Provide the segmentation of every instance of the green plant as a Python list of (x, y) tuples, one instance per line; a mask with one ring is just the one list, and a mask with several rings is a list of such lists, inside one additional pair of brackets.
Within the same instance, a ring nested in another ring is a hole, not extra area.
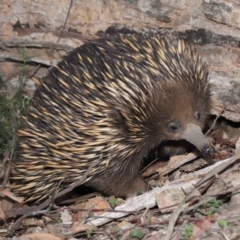
[(19, 86), (15, 92), (12, 97), (9, 98), (8, 95), (9, 95), (2, 80), (0, 78), (0, 156), (4, 156), (10, 149), (15, 147), (16, 139), (16, 130), (22, 125), (21, 116), (25, 111), (30, 101), (29, 97), (24, 96), (24, 92), (23, 87), (24, 86), (20, 85)]
[(107, 199), (109, 200), (108, 201), (111, 207), (114, 208), (120, 204), (120, 200), (118, 198), (112, 197)]
[(193, 231), (193, 225), (191, 224), (186, 224), (184, 228), (183, 233), (185, 239), (190, 239), (191, 235), (192, 237)]
[(88, 229), (86, 232), (88, 240), (89, 239), (90, 239), (94, 231), (93, 229)]
[(219, 209), (219, 208), (222, 204), (222, 201), (215, 198), (207, 202), (204, 206), (204, 208), (198, 208), (194, 210), (206, 216), (208, 215), (212, 215), (217, 213)]
[(223, 228), (228, 226), (227, 221), (223, 219), (218, 219), (218, 224)]
[(11, 105), (8, 99), (7, 98), (6, 90), (4, 85), (2, 81), (0, 79), (0, 92), (1, 90), (0, 97), (0, 155), (2, 155), (6, 153), (9, 149), (10, 142), (12, 137), (12, 127), (10, 123), (11, 115)]
[(0, 154), (1, 160), (5, 155), (5, 154), (11, 150), (14, 150), (16, 147), (17, 138), (16, 133), (17, 129), (22, 125), (21, 115), (26, 112), (25, 111), (31, 99), (25, 94), (24, 85), (24, 79), (26, 79), (26, 62), (28, 61), (29, 57), (28, 51), (26, 47), (19, 47), (19, 50), (22, 55), (23, 63), (22, 68), (18, 81), (19, 83), (17, 89), (13, 93), (8, 91), (5, 84), (0, 77)]
[(210, 215), (214, 214), (218, 212), (219, 208), (222, 204), (222, 201), (220, 200), (218, 200), (215, 198), (211, 200), (206, 203), (205, 207), (207, 208), (205, 212), (205, 215)]
[(130, 236), (138, 239), (142, 239), (146, 234), (142, 229), (135, 229), (130, 232)]
[(151, 223), (152, 216), (151, 212), (148, 212), (147, 217), (147, 223)]
[(18, 48), (21, 55), (22, 55), (23, 63), (23, 67), (26, 67), (26, 64), (27, 62), (30, 58), (28, 50), (25, 46), (21, 46), (21, 44)]

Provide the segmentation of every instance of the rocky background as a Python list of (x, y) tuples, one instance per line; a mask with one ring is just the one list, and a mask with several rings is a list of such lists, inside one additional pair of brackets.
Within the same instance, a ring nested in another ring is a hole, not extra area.
[(236, 122), (240, 122), (240, 0), (127, 0), (37, 0), (1, 0), (0, 5), (0, 76), (7, 84), (9, 90), (14, 90), (20, 81), (25, 81), (27, 91), (31, 94), (34, 90), (34, 83), (29, 79), (33, 76), (41, 77), (51, 65), (57, 62), (70, 50), (83, 43), (84, 39), (89, 38), (94, 34), (100, 31), (113, 31), (113, 29), (125, 27), (132, 30), (146, 32), (154, 32), (175, 37), (180, 37), (185, 39), (197, 48), (197, 50), (209, 66), (210, 74), (210, 79), (213, 85), (213, 103), (212, 114), (223, 116), (227, 119)]

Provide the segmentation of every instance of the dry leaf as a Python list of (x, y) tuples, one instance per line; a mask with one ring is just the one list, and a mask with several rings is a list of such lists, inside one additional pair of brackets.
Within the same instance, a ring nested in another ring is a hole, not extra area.
[(0, 203), (0, 206), (3, 211), (4, 212), (9, 210), (12, 209), (12, 208), (14, 204), (11, 202), (9, 201), (11, 200), (6, 199), (2, 199)]
[[(164, 212), (168, 212), (170, 211), (178, 205), (183, 200), (185, 196), (182, 190), (178, 188), (173, 188), (171, 189), (167, 189), (158, 194), (156, 194), (156, 201), (159, 209), (164, 213)], [(173, 206), (174, 205), (176, 206)]]
[(105, 212), (103, 211), (95, 211), (93, 210), (111, 209), (110, 205), (109, 204), (104, 198), (100, 197), (96, 197), (88, 200), (88, 201), (85, 205), (83, 211), (79, 211), (74, 215), (73, 220), (74, 218), (74, 222), (73, 226), (77, 221), (77, 225), (81, 221), (84, 216), (96, 216), (100, 215)]
[(84, 231), (90, 230), (94, 230), (97, 228), (91, 225), (85, 224), (74, 224), (74, 225), (71, 229), (72, 234), (73, 234)]
[(160, 173), (158, 174), (165, 175), (174, 170), (178, 168), (184, 164), (195, 159), (197, 157), (196, 154), (192, 153), (190, 153), (186, 155), (179, 155), (171, 157), (169, 161), (168, 162), (167, 166), (162, 167), (156, 170), (156, 171)]
[(163, 233), (159, 233), (161, 232), (154, 234), (149, 236), (143, 239), (150, 240), (157, 240), (165, 238), (163, 237)]
[(0, 193), (2, 196), (6, 196), (15, 201), (19, 203), (23, 203), (24, 202), (24, 198), (22, 197), (18, 197), (8, 189), (3, 189), (5, 190), (1, 190)]
[(56, 226), (57, 225), (53, 225), (49, 224), (46, 226), (46, 228), (50, 234), (54, 235), (58, 235), (56, 234), (60, 231), (59, 230)]
[(94, 216), (103, 214), (105, 209), (112, 209), (108, 202), (102, 197), (97, 197), (90, 199), (87, 203), (85, 207), (86, 210), (103, 210), (101, 211), (92, 211), (91, 215), (95, 215)]
[(0, 208), (0, 219), (4, 220), (5, 223), (5, 215), (1, 207)]
[(211, 221), (211, 217), (206, 217), (206, 218), (196, 223), (193, 228), (193, 233), (190, 239), (190, 240), (197, 239), (201, 237), (207, 232), (211, 229), (211, 225), (212, 225)]
[(134, 227), (134, 224), (130, 224), (132, 223), (125, 221), (123, 221), (117, 224), (118, 228), (122, 229), (123, 230), (124, 230)]
[(87, 203), (84, 208), (84, 211), (79, 211), (74, 217), (74, 219), (78, 219), (78, 222), (74, 222), (72, 227), (71, 229), (73, 233), (78, 233), (76, 232), (84, 231), (88, 230), (93, 229), (93, 225), (81, 224), (82, 217), (87, 215), (90, 216), (102, 215), (101, 214), (105, 212), (103, 211), (92, 211), (92, 210), (111, 209), (110, 205), (109, 204), (104, 198), (100, 197), (94, 197), (96, 198), (91, 198)]
[(33, 218), (27, 218), (23, 219), (21, 224), (26, 227), (33, 226), (45, 226), (45, 224), (43, 220), (41, 219), (36, 218), (32, 217)]
[(29, 234), (25, 234), (19, 237), (19, 240), (26, 240), (27, 238), (31, 239), (29, 238), (36, 240), (62, 240), (62, 239), (58, 237), (48, 233), (31, 233)]
[(63, 224), (72, 224), (72, 217), (69, 213), (67, 209), (64, 209), (61, 213), (61, 219)]
[(143, 177), (147, 177), (157, 172), (156, 171), (156, 170), (162, 168), (167, 165), (166, 161), (162, 161), (158, 160), (158, 161), (153, 163), (145, 169), (143, 171), (142, 175)]

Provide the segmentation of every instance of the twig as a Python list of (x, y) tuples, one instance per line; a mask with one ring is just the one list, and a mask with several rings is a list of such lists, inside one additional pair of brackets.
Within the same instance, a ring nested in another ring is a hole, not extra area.
[(27, 217), (29, 217), (35, 215), (39, 215), (42, 209), (46, 208), (49, 204), (50, 200), (49, 199), (47, 200), (38, 206), (36, 207), (37, 206), (28, 207), (27, 209), (25, 208), (20, 208), (20, 211), (17, 211), (17, 209), (12, 209), (13, 214), (17, 215), (24, 211), (28, 213), (22, 213), (23, 215), (18, 220), (13, 223), (13, 225), (9, 226), (8, 231), (8, 233), (11, 237), (18, 226), (22, 223), (20, 222)]
[(60, 202), (60, 205), (69, 205), (73, 203), (83, 202), (84, 201), (96, 196), (96, 195), (100, 195), (99, 194), (98, 192), (95, 192), (91, 193), (81, 196), (74, 198), (64, 200)]
[(209, 187), (212, 186), (212, 185), (216, 179), (216, 178), (215, 174), (210, 181), (203, 187), (204, 188), (200, 190), (202, 191), (199, 190), (199, 191), (201, 195), (206, 192)]
[(179, 206), (174, 212), (171, 217), (169, 221), (169, 224), (166, 236), (165, 236), (164, 240), (169, 240), (173, 231), (174, 227), (179, 216), (185, 207), (185, 203), (189, 198), (189, 196), (193, 193), (194, 189), (198, 187), (203, 183), (212, 177), (215, 176), (216, 173), (220, 173), (221, 172), (230, 165), (240, 158), (240, 137), (236, 144), (236, 150), (235, 155), (226, 162), (218, 166), (212, 170), (195, 184), (195, 188), (194, 188), (190, 191), (179, 205)]
[(67, 21), (68, 20), (71, 8), (72, 8), (73, 0), (71, 0), (70, 3), (67, 14), (64, 24), (59, 37), (58, 38), (57, 42), (55, 43), (58, 43), (62, 36), (63, 32), (63, 31), (65, 28)]
[(83, 176), (76, 182), (71, 185), (65, 189), (57, 193), (54, 199), (59, 198), (59, 197), (64, 195), (69, 192), (70, 192), (75, 188), (78, 186), (82, 185), (83, 181), (84, 183), (89, 173), (91, 172), (92, 168), (98, 164), (98, 161), (94, 162), (96, 163), (92, 162)]
[[(24, 215), (19, 218), (8, 230), (9, 235), (13, 235), (14, 232), (24, 218), (35, 215), (40, 215), (50, 210), (53, 205), (54, 204), (49, 204), (54, 200), (59, 197), (73, 190), (73, 188), (74, 188), (82, 184), (86, 179), (89, 173), (91, 172), (92, 168), (98, 164), (98, 161), (91, 163), (84, 175), (76, 182), (70, 186), (63, 190), (59, 192), (54, 196), (48, 199), (38, 206), (29, 207), (28, 209), (22, 209), (21, 207), (20, 211), (15, 210), (17, 209), (12, 209), (12, 215), (17, 215), (25, 211)], [(48, 205), (48, 209), (46, 210), (41, 210), (47, 207)], [(6, 213), (6, 215), (11, 215), (8, 213)]]
[[(22, 40), (15, 39), (11, 41), (7, 41), (3, 43), (4, 47), (5, 45), (7, 49), (10, 48), (17, 48), (20, 46), (24, 46), (28, 48), (46, 49), (62, 50), (68, 52), (66, 51), (70, 51), (74, 48), (70, 46), (65, 44), (59, 44), (51, 42), (45, 42), (35, 41), (25, 40), (27, 39)], [(67, 32), (70, 34), (73, 34), (69, 32)], [(62, 32), (65, 33), (66, 36), (66, 32)], [(73, 36), (68, 36), (71, 37)]]
[(41, 65), (39, 64), (36, 69), (29, 77), (29, 78), (33, 78), (38, 71), (41, 67)]
[(5, 168), (5, 167), (9, 158), (10, 151), (9, 151), (5, 154), (2, 164), (2, 169), (0, 173), (0, 177), (1, 179), (4, 178), (4, 179), (0, 187), (1, 190), (5, 188), (5, 186), (8, 180), (8, 174), (10, 173), (7, 173), (9, 169), (10, 172), (9, 166), (8, 166), (6, 171)]
[(184, 209), (185, 207), (185, 202), (189, 199), (190, 195), (194, 192), (195, 188), (193, 188), (185, 197), (183, 200), (175, 210), (171, 217), (169, 221), (169, 223), (166, 235), (164, 238), (164, 240), (169, 240), (171, 236), (175, 225), (179, 216)]
[(36, 63), (41, 65), (44, 66), (48, 67), (52, 66), (53, 63), (57, 63), (56, 62), (55, 60), (51, 61), (47, 60), (44, 60), (40, 58), (34, 57), (28, 59), (24, 61), (21, 57), (13, 56), (15, 55), (5, 54), (0, 54), (0, 62), (12, 62), (32, 64), (36, 64)]
[(11, 168), (11, 162), (13, 158), (14, 150), (15, 152), (16, 142), (16, 124), (17, 126), (14, 115), (15, 113), (12, 105), (11, 109), (12, 119), (12, 137), (11, 146), (11, 150), (5, 155), (4, 160), (3, 166), (5, 166), (6, 162), (7, 161), (8, 161), (8, 165), (6, 171), (5, 170), (5, 175), (4, 180), (1, 186), (1, 189), (4, 189), (9, 179), (10, 172)]
[(220, 118), (223, 113), (225, 109), (225, 106), (224, 106), (214, 120), (211, 126), (206, 133), (205, 136), (209, 136), (208, 135), (212, 129), (213, 129), (216, 124), (217, 120)]
[[(6, 170), (4, 170), (5, 164), (2, 166), (4, 166), (2, 171), (4, 171), (4, 176), (5, 174), (4, 179), (0, 187), (0, 189), (4, 189), (9, 179), (10, 172), (11, 168), (11, 163), (9, 160)], [(2, 175), (2, 172), (1, 173)]]
[(19, 227), (23, 219), (24, 219), (31, 216), (36, 216), (41, 215), (49, 211), (50, 210), (50, 206), (49, 208), (45, 210), (41, 210), (34, 212), (30, 212), (23, 215), (14, 222), (12, 226), (9, 227), (8, 232), (10, 236), (12, 236), (15, 230), (15, 229)]
[(212, 170), (206, 175), (195, 184), (195, 187), (198, 187), (203, 183), (212, 177), (215, 176), (216, 173), (220, 173), (221, 172), (226, 168), (232, 164), (237, 160), (240, 158), (240, 154), (238, 153), (236, 154), (226, 162), (218, 166), (214, 169)]

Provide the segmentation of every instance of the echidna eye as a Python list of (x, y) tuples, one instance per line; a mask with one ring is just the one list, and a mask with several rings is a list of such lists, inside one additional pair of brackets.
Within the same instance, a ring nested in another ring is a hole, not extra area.
[(170, 122), (168, 125), (168, 130), (173, 131), (171, 132), (178, 130), (178, 124), (175, 122)]
[(200, 121), (201, 116), (200, 112), (196, 111), (194, 114), (194, 115), (198, 121), (199, 119)]

